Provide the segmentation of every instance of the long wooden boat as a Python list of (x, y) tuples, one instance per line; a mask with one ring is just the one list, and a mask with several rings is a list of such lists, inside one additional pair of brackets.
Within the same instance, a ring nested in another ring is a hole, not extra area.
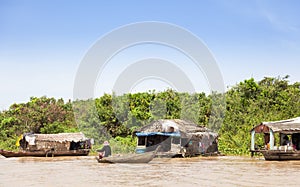
[(285, 150), (268, 150), (264, 151), (261, 151), (265, 159), (266, 160), (275, 161), (279, 161), (296, 160), (300, 160), (300, 151), (289, 150), (283, 151)]
[(118, 156), (105, 157), (101, 159), (98, 157), (96, 157), (97, 161), (100, 163), (147, 163), (149, 162), (155, 157), (156, 151), (151, 151), (153, 152), (149, 152), (137, 154), (130, 154), (126, 155)]
[(88, 155), (90, 150), (88, 149), (71, 150), (61, 151), (14, 151), (2, 150), (1, 148), (0, 153), (1, 155), (7, 158), (12, 157), (48, 157), (67, 156), (86, 156)]

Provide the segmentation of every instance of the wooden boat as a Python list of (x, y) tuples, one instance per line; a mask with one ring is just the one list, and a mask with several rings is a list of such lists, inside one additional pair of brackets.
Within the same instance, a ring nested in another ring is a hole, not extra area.
[[(291, 119), (276, 121), (262, 122), (251, 130), (251, 148), (250, 146), (251, 155), (252, 157), (256, 153), (262, 153), (266, 160), (275, 160), (279, 161), (288, 160), (300, 160), (300, 117)], [(264, 133), (264, 145), (257, 145), (255, 141), (255, 133)]]
[(7, 158), (12, 157), (48, 157), (67, 156), (87, 156), (89, 153), (89, 149), (70, 150), (62, 151), (50, 151), (52, 150), (46, 151), (14, 151), (2, 150), (1, 148), (0, 153), (1, 155)]
[(288, 150), (287, 151), (281, 150), (268, 150), (264, 151), (261, 151), (261, 152), (266, 160), (274, 161), (278, 161), (295, 160), (300, 160), (300, 151)]
[(155, 156), (158, 149), (157, 149), (154, 151), (138, 154), (130, 154), (121, 156), (117, 156), (105, 157), (101, 159), (98, 157), (96, 157), (97, 161), (100, 163), (147, 163), (151, 161)]

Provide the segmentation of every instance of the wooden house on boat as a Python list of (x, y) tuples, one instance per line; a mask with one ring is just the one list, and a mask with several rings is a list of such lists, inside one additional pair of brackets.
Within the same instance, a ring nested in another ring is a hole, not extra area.
[[(256, 126), (251, 130), (251, 146), (250, 151), (252, 156), (256, 153), (262, 153), (266, 160), (300, 160), (300, 117), (284, 120), (279, 121), (263, 122)], [(263, 144), (260, 148), (256, 143), (256, 134), (258, 133), (263, 134)]]
[(53, 156), (84, 156), (88, 155), (91, 148), (91, 143), (92, 145), (91, 139), (86, 138), (83, 133), (69, 133), (47, 134), (42, 134), (24, 133), (18, 143), (20, 147), (20, 151), (12, 151), (0, 150), (0, 154), (6, 157), (12, 157), (35, 156), (42, 157)]
[(183, 157), (187, 156), (206, 155), (218, 154), (218, 134), (213, 132), (205, 127), (201, 127), (198, 125), (188, 121), (178, 119), (168, 120), (163, 119), (155, 121), (135, 132), (135, 134), (138, 138), (136, 152), (141, 153), (155, 150), (158, 145), (162, 145), (157, 155), (161, 157), (165, 156), (170, 157), (182, 156)]

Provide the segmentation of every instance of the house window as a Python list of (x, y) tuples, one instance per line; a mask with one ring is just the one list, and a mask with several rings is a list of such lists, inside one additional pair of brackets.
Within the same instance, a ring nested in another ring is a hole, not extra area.
[(138, 138), (138, 146), (142, 146), (146, 145), (146, 137), (145, 136), (141, 136), (139, 137)]
[(180, 137), (173, 137), (172, 139), (172, 143), (175, 144), (180, 144)]

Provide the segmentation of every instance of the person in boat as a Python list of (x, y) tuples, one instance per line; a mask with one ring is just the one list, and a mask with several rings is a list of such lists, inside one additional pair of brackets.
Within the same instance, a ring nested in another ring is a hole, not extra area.
[(299, 143), (300, 138), (300, 134), (298, 133), (294, 133), (296, 134), (292, 134), (292, 143), (294, 150), (300, 150), (300, 141)]
[(101, 160), (104, 156), (105, 157), (111, 156), (111, 148), (108, 141), (104, 141), (102, 149), (96, 151), (99, 152), (99, 157)]
[(288, 145), (289, 147), (290, 143), (289, 139), (287, 135), (286, 134), (283, 138), (283, 142), (282, 145)]

